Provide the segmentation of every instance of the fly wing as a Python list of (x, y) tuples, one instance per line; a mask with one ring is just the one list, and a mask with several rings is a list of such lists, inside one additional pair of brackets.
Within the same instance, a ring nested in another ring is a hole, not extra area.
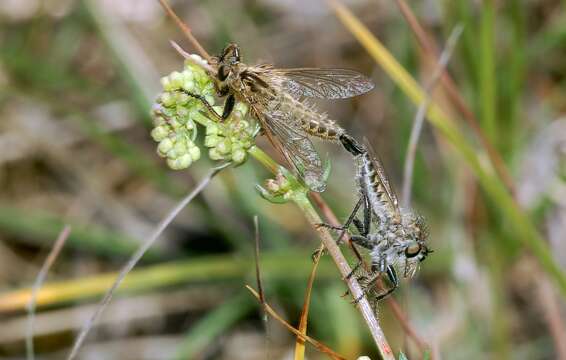
[(279, 110), (273, 110), (258, 114), (260, 118), (267, 135), (272, 143), (281, 151), (295, 171), (304, 181), (311, 191), (322, 192), (326, 189), (326, 184), (324, 180), (324, 171), (322, 166), (322, 162), (311, 141), (300, 127), (294, 118), (292, 113), (286, 112)]
[(382, 183), (384, 189), (391, 206), (395, 213), (395, 216), (400, 216), (400, 212), (398, 199), (390, 184), (389, 180), (381, 161), (380, 158), (374, 150), (367, 139), (368, 138), (364, 138), (364, 145), (372, 161), (374, 167), (381, 183)]
[(309, 97), (331, 99), (342, 99), (357, 96), (366, 93), (374, 88), (374, 83), (367, 77), (353, 70), (336, 68), (295, 68), (291, 69), (271, 69), (272, 73), (281, 77), (281, 87), (295, 97), (305, 96)]

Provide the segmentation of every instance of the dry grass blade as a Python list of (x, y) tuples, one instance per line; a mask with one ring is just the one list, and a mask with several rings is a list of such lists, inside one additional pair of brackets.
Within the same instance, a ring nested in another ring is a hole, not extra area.
[(119, 273), (114, 283), (106, 293), (92, 317), (85, 323), (76, 339), (72, 349), (67, 359), (72, 360), (77, 356), (78, 352), (88, 333), (101, 315), (111, 300), (115, 291), (120, 285), (126, 276), (135, 266), (147, 251), (155, 242), (168, 225), (169, 225), (182, 209), (188, 205), (199, 193), (203, 191), (210, 182), (219, 172), (231, 164), (227, 163), (219, 167), (212, 169), (206, 177), (201, 180), (201, 181), (193, 191), (180, 201), (178, 205), (173, 209), (169, 213), (158, 225), (149, 238), (143, 242), (143, 243)]
[[(311, 294), (317, 269), (324, 249), (324, 245), (322, 243), (317, 250), (314, 260), (313, 267), (310, 275), (308, 281), (307, 288), (305, 294), (305, 298), (303, 306), (301, 313), (299, 325), (298, 330), (304, 335), (306, 335), (307, 331), (308, 316), (310, 304)], [(297, 336), (296, 344), (295, 349), (295, 360), (303, 360), (305, 355), (305, 343), (302, 337)]]
[[(307, 342), (314, 346), (319, 351), (328, 355), (333, 359), (345, 360), (346, 358), (337, 353), (322, 343), (302, 333), (287, 322), (282, 318), (270, 307), (268, 303), (264, 303), (264, 308), (267, 313), (271, 316), (278, 321), (290, 331)], [(254, 289), (247, 285), (246, 284), (246, 288), (259, 300), (259, 295)]]
[(463, 30), (463, 25), (458, 25), (452, 31), (438, 62), (435, 67), (432, 75), (428, 83), (424, 88), (425, 93), (425, 97), (419, 106), (413, 125), (410, 136), (404, 168), (402, 191), (402, 202), (403, 206), (408, 207), (410, 203), (414, 164), (418, 142), (426, 114), (431, 101), (434, 90), (441, 76), (445, 70), (458, 40)]
[(174, 20), (178, 27), (182, 30), (184, 34), (195, 48), (201, 55), (204, 58), (208, 61), (212, 57), (208, 53), (200, 44), (192, 34), (191, 30), (176, 14), (169, 5), (166, 0), (159, 0), (160, 3), (170, 17)]
[(261, 279), (260, 272), (260, 249), (259, 244), (260, 240), (258, 216), (256, 214), (254, 217), (255, 247), (255, 262), (256, 278), (260, 299), (262, 305), (264, 304), (265, 300)]
[(37, 295), (45, 280), (49, 271), (62, 249), (71, 232), (71, 227), (67, 224), (60, 233), (55, 243), (38, 274), (33, 286), (29, 302), (27, 307), (28, 313), (28, 319), (26, 333), (26, 355), (28, 360), (32, 360), (35, 358), (34, 351), (34, 345), (33, 341), (34, 333), (35, 311)]

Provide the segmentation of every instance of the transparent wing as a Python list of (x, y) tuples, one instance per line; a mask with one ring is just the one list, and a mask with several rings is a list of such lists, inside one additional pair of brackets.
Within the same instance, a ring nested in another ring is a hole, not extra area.
[(297, 123), (292, 113), (278, 110), (272, 110), (258, 114), (264, 127), (266, 133), (270, 140), (283, 154), (299, 176), (303, 179), (305, 183), (312, 191), (321, 192), (325, 191), (326, 185), (324, 178), (324, 172), (321, 160), (311, 141)]
[(288, 92), (295, 97), (303, 96), (310, 97), (332, 99), (342, 99), (357, 96), (366, 93), (374, 88), (374, 83), (367, 77), (355, 71), (346, 69), (332, 68), (325, 69), (319, 68), (295, 68), (293, 69), (272, 69), (271, 71), (282, 78), (281, 86)]
[(369, 155), (372, 160), (373, 165), (385, 190), (387, 196), (393, 209), (398, 216), (400, 215), (399, 204), (398, 199), (390, 184), (389, 180), (381, 161), (379, 156), (375, 151), (369, 142), (367, 138), (364, 138), (364, 145)]

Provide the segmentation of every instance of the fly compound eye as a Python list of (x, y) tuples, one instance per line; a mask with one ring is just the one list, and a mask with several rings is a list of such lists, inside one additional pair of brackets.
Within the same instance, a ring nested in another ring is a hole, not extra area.
[(407, 258), (411, 258), (416, 256), (420, 253), (421, 249), (421, 245), (415, 242), (405, 248), (405, 255)]
[(230, 70), (227, 66), (223, 65), (221, 65), (218, 69), (218, 78), (220, 81), (224, 81), (228, 76), (230, 72)]

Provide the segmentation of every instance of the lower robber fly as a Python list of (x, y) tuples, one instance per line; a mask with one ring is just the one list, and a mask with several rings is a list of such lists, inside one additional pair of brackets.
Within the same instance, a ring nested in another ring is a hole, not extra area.
[[(377, 295), (376, 302), (392, 293), (399, 285), (398, 271), (402, 271), (403, 277), (408, 278), (413, 277), (422, 261), (432, 252), (426, 245), (428, 234), (423, 218), (406, 209), (401, 209), (398, 204), (398, 200), (390, 185), (380, 161), (371, 152), (370, 146), (355, 145), (360, 151), (354, 153), (357, 166), (357, 180), (360, 198), (354, 210), (343, 227), (334, 227), (325, 223), (319, 225), (346, 232), (353, 222), (359, 234), (351, 234), (350, 237), (353, 242), (369, 250), (371, 259), (371, 271), (362, 271), (363, 275), (358, 277), (363, 288), (364, 294), (373, 292), (377, 282), (384, 274), (390, 284), (389, 288)], [(357, 218), (356, 214), (363, 204), (363, 222)], [(350, 275), (356, 274), (362, 264), (360, 260)], [(353, 300), (357, 303), (361, 298)]]
[(361, 151), (356, 142), (346, 131), (325, 115), (303, 101), (303, 97), (333, 99), (339, 99), (353, 97), (370, 91), (374, 86), (371, 80), (356, 71), (344, 69), (300, 68), (290, 69), (278, 69), (268, 64), (250, 66), (241, 62), (240, 50), (237, 44), (229, 44), (218, 57), (212, 58), (209, 65), (216, 73), (209, 73), (215, 80), (217, 95), (226, 98), (222, 114), (216, 113), (203, 97), (186, 91), (180, 90), (202, 101), (213, 116), (221, 122), (230, 116), (237, 100), (249, 105), (251, 114), (260, 124), (265, 134), (273, 145), (278, 149), (311, 190), (318, 192), (324, 191), (326, 187), (322, 162), (309, 137), (313, 136), (325, 140), (341, 142), (348, 152), (357, 153)]

